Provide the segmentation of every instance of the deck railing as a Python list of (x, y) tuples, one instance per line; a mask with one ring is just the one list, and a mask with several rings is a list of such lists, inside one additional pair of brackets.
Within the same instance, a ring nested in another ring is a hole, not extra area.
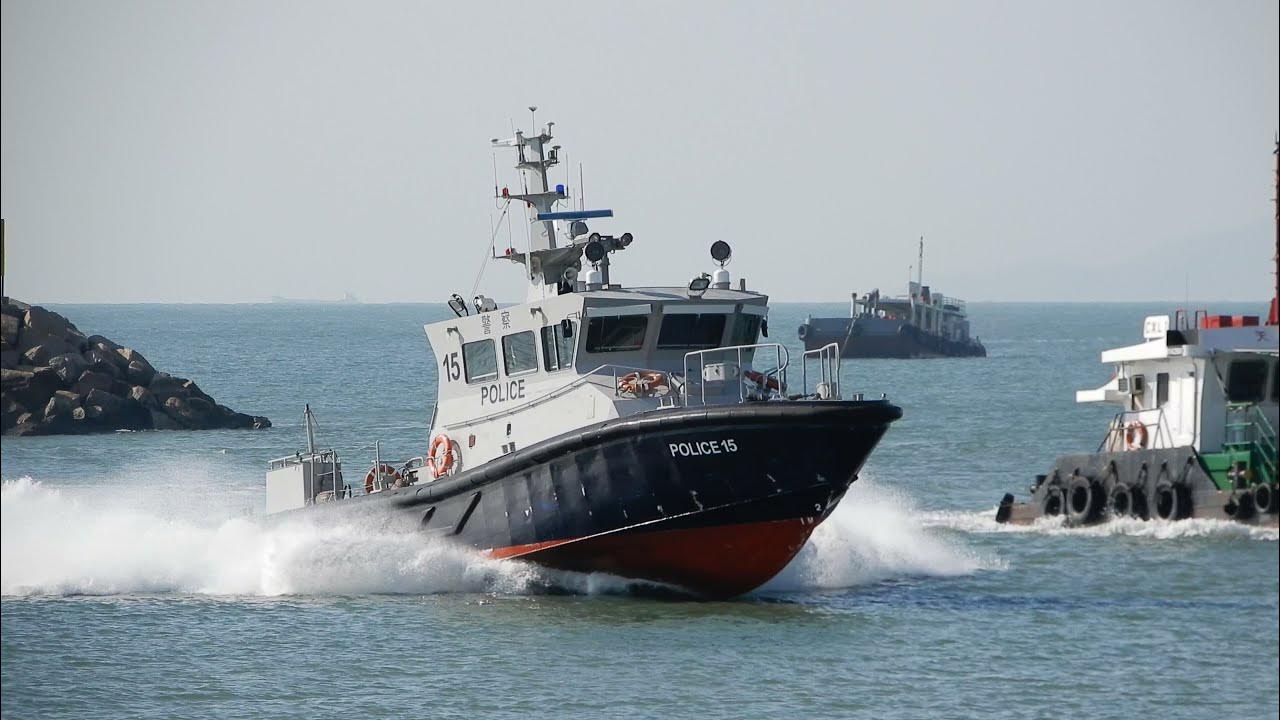
[[(1120, 412), (1116, 414), (1108, 427), (1108, 431), (1099, 445), (1098, 452), (1117, 452), (1122, 450), (1171, 448), (1176, 446), (1162, 408)], [(1134, 432), (1133, 439), (1138, 440), (1138, 427), (1142, 429), (1141, 435), (1145, 435), (1141, 443), (1129, 443), (1129, 430)]]
[[(726, 387), (726, 382), (736, 386), (739, 403), (757, 399), (767, 399), (768, 394), (785, 394), (787, 368), (789, 361), (789, 352), (780, 343), (759, 343), (713, 348), (688, 352), (684, 356), (684, 403), (687, 407), (695, 401), (695, 386), (697, 404), (706, 406), (707, 388)], [(775, 361), (771, 366), (755, 369), (754, 364), (758, 351), (773, 350)], [(759, 390), (751, 390), (743, 380), (747, 373), (753, 373)], [(722, 357), (721, 362), (707, 362), (709, 358)], [(713, 397), (724, 398), (728, 393), (713, 393)], [(695, 376), (690, 370), (695, 367), (698, 371)]]
[[(816, 396), (822, 399), (840, 399), (842, 395), (840, 389), (840, 380), (841, 358), (839, 345), (833, 342), (822, 347), (804, 352), (802, 359), (802, 389), (805, 396)], [(816, 375), (817, 382), (811, 393), (809, 382), (809, 369), (810, 361), (815, 361), (818, 365)]]

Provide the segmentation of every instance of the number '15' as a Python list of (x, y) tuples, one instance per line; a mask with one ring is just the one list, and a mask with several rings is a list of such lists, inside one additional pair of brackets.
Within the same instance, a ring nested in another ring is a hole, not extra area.
[(446, 355), (443, 359), (442, 366), (446, 379), (450, 381), (455, 381), (461, 379), (461, 369), (457, 351)]

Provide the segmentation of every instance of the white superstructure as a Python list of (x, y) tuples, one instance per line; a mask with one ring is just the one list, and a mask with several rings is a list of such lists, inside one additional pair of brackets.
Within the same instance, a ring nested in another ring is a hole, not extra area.
[(1202, 453), (1221, 452), (1225, 443), (1237, 441), (1229, 432), (1232, 426), (1245, 421), (1241, 413), (1252, 408), (1276, 428), (1280, 382), (1277, 377), (1278, 334), (1276, 325), (1260, 325), (1256, 317), (1219, 317), (1198, 313), (1191, 321), (1181, 312), (1172, 317), (1164, 315), (1146, 317), (1143, 327), (1143, 343), (1102, 351), (1101, 362), (1114, 365), (1114, 375), (1108, 383), (1096, 389), (1077, 391), (1076, 400), (1081, 403), (1106, 402), (1121, 407), (1102, 448), (1113, 452), (1121, 449), (1191, 447)]
[[(629, 232), (612, 237), (593, 230), (587, 223), (613, 216), (612, 210), (574, 209), (565, 185), (550, 186), (547, 171), (560, 160), (549, 123), (539, 134), (492, 141), (495, 147), (514, 149), (523, 188), (518, 194), (504, 187), (495, 193), (504, 204), (525, 204), (532, 227), (529, 252), (508, 251), (494, 258), (522, 264), (529, 285), (526, 303), (500, 308), (482, 295), (469, 304), (456, 295), (451, 303), (456, 318), (424, 326), (436, 360), (440, 387), (430, 435), (440, 452), (452, 448), (447, 473), (474, 466), (581, 426), (665, 406), (730, 403), (781, 395), (790, 359), (782, 345), (756, 343), (763, 330), (767, 334), (767, 296), (747, 289), (743, 280), (735, 290), (728, 270), (729, 246), (719, 241), (713, 249), (713, 275), (692, 270), (689, 284), (670, 287), (624, 287), (610, 263), (633, 242)], [(838, 391), (838, 358), (832, 350), (810, 353), (803, 391), (833, 398)]]

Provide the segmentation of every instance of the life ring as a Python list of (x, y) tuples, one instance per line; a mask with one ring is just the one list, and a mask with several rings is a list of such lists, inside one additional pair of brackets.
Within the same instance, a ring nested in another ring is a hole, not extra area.
[(437, 479), (447, 475), (453, 467), (456, 459), (453, 443), (445, 433), (439, 433), (432, 441), (425, 462), (433, 477)]
[(385, 478), (391, 478), (393, 483), (401, 479), (402, 477), (401, 473), (390, 465), (384, 463), (370, 469), (365, 476), (364, 481), (365, 494), (372, 494), (375, 490), (375, 482), (378, 474)]
[(1148, 431), (1145, 425), (1137, 421), (1131, 421), (1125, 426), (1124, 435), (1125, 448), (1130, 451), (1144, 449), (1147, 447), (1148, 437)]
[(643, 397), (665, 395), (670, 389), (666, 375), (662, 372), (645, 370), (627, 373), (618, 379), (617, 388), (618, 392), (628, 394), (638, 398)]
[(777, 378), (772, 376), (768, 377), (761, 373), (751, 370), (743, 372), (745, 378), (757, 384), (759, 387), (777, 391), (781, 391), (781, 386)]

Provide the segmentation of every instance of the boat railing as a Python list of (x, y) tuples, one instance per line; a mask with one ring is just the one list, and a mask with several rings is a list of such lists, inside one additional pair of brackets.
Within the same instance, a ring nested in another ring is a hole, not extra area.
[[(633, 373), (654, 373), (669, 378), (669, 373), (647, 368), (610, 364), (603, 364), (567, 383), (539, 396), (524, 402), (484, 416), (444, 425), (445, 431), (475, 425), (517, 413), (545, 403), (565, 395), (580, 387), (590, 384), (611, 391), (615, 397), (621, 397), (620, 387), (622, 378)], [(676, 388), (669, 385), (672, 393), (678, 392)], [(606, 377), (612, 378), (612, 382), (605, 382)]]
[(333, 448), (312, 453), (300, 451), (290, 455), (270, 460), (268, 470), (276, 470), (291, 466), (317, 462), (326, 463), (336, 463), (337, 455)]
[[(822, 347), (804, 352), (802, 360), (802, 391), (805, 396), (814, 395), (821, 399), (838, 399), (842, 397), (840, 389), (840, 380), (841, 358), (839, 344), (832, 342)], [(818, 363), (815, 377), (817, 381), (811, 393), (809, 382), (809, 366), (811, 361)]]
[[(1116, 452), (1124, 450), (1145, 449), (1164, 449), (1176, 447), (1163, 408), (1157, 408), (1118, 412), (1113, 418), (1103, 439), (1098, 448), (1098, 452)], [(1140, 443), (1132, 442), (1141, 439)]]
[[(786, 376), (790, 353), (780, 343), (758, 343), (712, 348), (687, 352), (684, 357), (683, 367), (685, 383), (683, 390), (684, 405), (688, 406), (695, 401), (695, 384), (697, 404), (706, 405), (708, 387), (722, 386), (728, 382), (736, 386), (739, 404), (750, 400), (767, 399), (772, 396), (783, 396), (786, 390)], [(775, 363), (771, 366), (757, 371), (754, 367), (757, 351), (774, 351)], [(758, 390), (751, 389), (743, 380), (744, 375), (753, 380)], [(719, 362), (708, 362), (708, 358), (717, 356), (725, 359)], [(753, 373), (755, 377), (747, 376), (748, 372)], [(726, 393), (718, 393), (722, 399)], [(727, 362), (732, 357), (733, 363)]]

